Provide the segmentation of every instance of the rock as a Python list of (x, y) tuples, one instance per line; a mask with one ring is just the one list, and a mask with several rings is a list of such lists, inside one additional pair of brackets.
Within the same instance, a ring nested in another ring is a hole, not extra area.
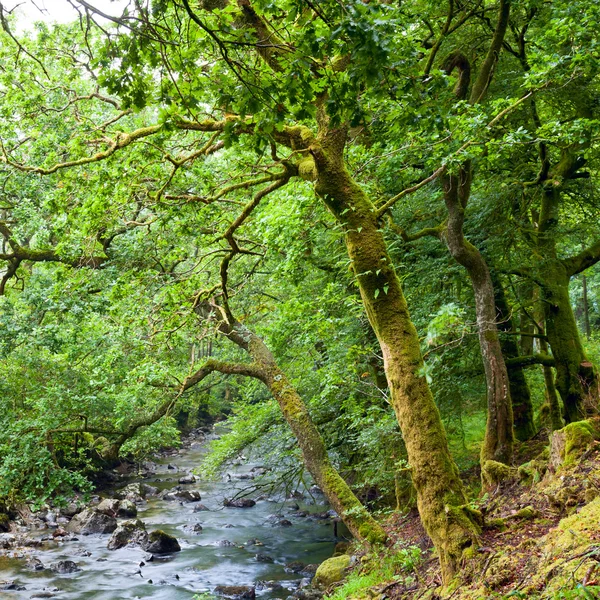
[(182, 477), (178, 479), (179, 484), (192, 484), (196, 482), (196, 478), (193, 474), (189, 474), (187, 475)]
[(12, 534), (7, 533), (3, 533), (1, 534), (0, 535), (0, 549), (7, 549), (13, 546), (15, 542), (15, 536)]
[(281, 519), (275, 523), (275, 526), (286, 527), (292, 527), (292, 522), (287, 519)]
[(115, 550), (130, 545), (138, 545), (144, 547), (148, 542), (148, 534), (146, 531), (145, 525), (141, 520), (137, 519), (134, 521), (127, 521), (122, 523), (113, 533), (107, 544), (107, 548), (110, 550)]
[(285, 566), (285, 570), (288, 572), (295, 573), (299, 573), (304, 569), (306, 565), (303, 562), (299, 561), (291, 561), (293, 562), (286, 563)]
[(342, 555), (340, 556), (331, 558), (320, 564), (315, 574), (313, 585), (315, 586), (324, 588), (343, 580), (346, 574), (346, 569), (350, 566), (351, 558), (349, 555)]
[(214, 588), (215, 594), (234, 600), (255, 600), (255, 586), (233, 586), (219, 585)]
[(178, 470), (176, 466), (169, 463), (167, 466), (168, 471), (169, 470), (173, 470), (176, 471)]
[(134, 518), (137, 516), (138, 512), (137, 506), (134, 503), (127, 499), (124, 499), (119, 502), (117, 513), (117, 517), (124, 518)]
[(76, 515), (66, 527), (67, 531), (71, 533), (79, 533), (84, 535), (95, 534), (103, 534), (112, 533), (117, 527), (117, 523), (114, 517), (99, 513), (92, 509), (87, 509)]
[(45, 569), (45, 567), (41, 560), (36, 557), (31, 557), (27, 560), (26, 564), (26, 568), (30, 570), (37, 571), (41, 571)]
[(247, 546), (255, 545), (256, 546), (264, 546), (264, 544), (259, 540), (255, 538), (248, 540), (246, 543)]
[(235, 499), (231, 500), (225, 499), (222, 504), (226, 507), (245, 508), (249, 508), (255, 506), (256, 502), (254, 500), (246, 498)]
[(196, 490), (182, 490), (177, 493), (177, 497), (182, 500), (186, 502), (196, 502), (201, 500), (201, 493)]
[(310, 578), (314, 577), (319, 566), (318, 564), (309, 564), (304, 566), (304, 568), (299, 572), (302, 574), (306, 575)]
[(221, 540), (217, 542), (216, 545), (222, 547), (234, 547), (235, 545), (234, 543), (228, 540)]
[(193, 508), (193, 512), (198, 512), (209, 511), (210, 509), (203, 504), (198, 504)]
[(73, 518), (77, 513), (81, 511), (83, 507), (76, 502), (72, 502), (61, 508), (59, 512), (64, 516)]
[(77, 572), (82, 570), (75, 562), (68, 560), (59, 561), (51, 566), (51, 570), (57, 573), (62, 574), (67, 574)]
[(168, 534), (161, 530), (155, 530), (148, 535), (148, 539), (146, 543), (143, 547), (144, 550), (152, 554), (168, 554), (181, 551), (181, 548), (176, 538)]
[(197, 523), (193, 524), (185, 525), (184, 528), (187, 532), (198, 534), (202, 533), (203, 529), (202, 525), (200, 523)]
[(115, 517), (118, 511), (120, 502), (118, 499), (103, 499), (100, 503), (96, 508), (97, 511), (103, 514)]
[(13, 591), (25, 591), (26, 589), (25, 587), (13, 581), (0, 581), (0, 590)]
[(271, 557), (265, 554), (261, 553), (257, 553), (255, 556), (255, 560), (258, 562), (265, 563), (274, 563), (274, 559)]
[(182, 490), (177, 489), (166, 492), (163, 496), (163, 500), (168, 501), (172, 501), (195, 502), (201, 500), (201, 494), (196, 490)]
[(53, 532), (52, 536), (55, 538), (60, 537), (64, 537), (68, 535), (68, 533), (64, 528), (60, 527), (59, 527)]

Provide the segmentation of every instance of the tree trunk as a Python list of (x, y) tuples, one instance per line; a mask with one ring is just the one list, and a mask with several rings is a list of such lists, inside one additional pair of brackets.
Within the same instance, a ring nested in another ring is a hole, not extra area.
[(346, 131), (341, 129), (326, 131), (310, 149), (316, 168), (316, 189), (344, 230), (346, 245), (367, 315), (381, 347), (391, 399), (405, 443), (421, 519), (439, 554), (444, 583), (448, 583), (458, 568), (464, 551), (475, 543), (479, 531), (476, 514), (469, 508), (456, 466), (450, 454), (444, 428), (427, 382), (421, 372), (423, 364), (417, 332), (410, 318), (406, 302), (377, 218), (375, 206), (347, 172), (343, 160)]
[(544, 182), (537, 240), (538, 251), (541, 256), (538, 266), (539, 277), (542, 281), (542, 298), (544, 309), (547, 336), (556, 364), (556, 386), (563, 400), (564, 414), (567, 423), (584, 419), (588, 412), (592, 413), (597, 411), (599, 394), (599, 380), (594, 366), (586, 357), (569, 297), (569, 288), (570, 278), (577, 270), (568, 270), (569, 261), (558, 259), (556, 248), (556, 238), (561, 194), (563, 183), (573, 176), (586, 160), (573, 148), (563, 148), (560, 160)]
[(271, 352), (262, 339), (237, 321), (232, 323), (223, 323), (219, 330), (249, 354), (259, 374), (258, 378), (267, 386), (277, 402), (301, 449), (304, 464), (335, 510), (356, 539), (369, 543), (383, 543), (387, 536), (384, 530), (368, 512), (333, 466), (328, 456), (323, 440), (310, 415), (305, 403), (287, 377), (277, 364)]
[(508, 374), (500, 343), (496, 322), (497, 318), (493, 284), (489, 270), (481, 253), (469, 242), (464, 238), (463, 228), (465, 208), (470, 194), (471, 165), (467, 164), (460, 169), (459, 175), (443, 176), (444, 196), (449, 215), (446, 233), (446, 243), (451, 254), (457, 262), (466, 268), (473, 286), (479, 339), (487, 386), (487, 417), (486, 430), (481, 452), (482, 479), (487, 485), (495, 483), (493, 476), (485, 466), (488, 460), (509, 464), (512, 458), (514, 438), (513, 433), (513, 417)]
[(544, 306), (547, 338), (556, 362), (556, 386), (563, 400), (565, 421), (568, 423), (586, 418), (587, 413), (595, 411), (598, 395), (598, 381), (594, 366), (586, 357), (569, 297), (569, 277), (561, 260), (547, 260), (543, 265), (545, 284), (542, 290)]
[[(508, 374), (514, 422), (514, 432), (517, 439), (523, 441), (530, 439), (537, 433), (534, 421), (534, 414), (530, 391), (523, 367), (519, 364), (508, 367)], [(506, 297), (502, 283), (496, 275), (492, 273), (492, 280), (494, 285), (496, 306), (498, 317), (498, 330), (507, 334), (500, 337), (502, 352), (505, 358), (514, 358), (520, 356), (516, 337), (508, 334), (515, 333), (511, 312)], [(533, 349), (529, 354), (533, 354)]]

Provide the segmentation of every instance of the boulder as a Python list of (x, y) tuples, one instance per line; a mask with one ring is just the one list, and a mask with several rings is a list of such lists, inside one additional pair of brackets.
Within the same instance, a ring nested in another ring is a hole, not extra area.
[(119, 499), (103, 499), (96, 508), (97, 511), (101, 513), (106, 515), (116, 517), (119, 507), (120, 501)]
[(324, 588), (341, 581), (345, 578), (346, 570), (351, 565), (351, 557), (348, 555), (342, 555), (328, 559), (320, 564), (315, 574), (312, 585)]
[(143, 547), (144, 550), (152, 554), (168, 554), (181, 551), (181, 548), (176, 538), (168, 534), (161, 530), (155, 530), (149, 534), (146, 542)]
[(193, 512), (198, 512), (209, 511), (210, 509), (203, 504), (200, 503), (200, 504), (195, 505), (193, 509)]
[(51, 566), (51, 570), (57, 573), (62, 574), (67, 574), (77, 572), (82, 570), (75, 562), (68, 560), (62, 560), (55, 563)]
[(187, 475), (182, 477), (178, 479), (179, 484), (192, 484), (196, 482), (196, 478), (193, 474), (189, 474)]
[(214, 593), (220, 596), (234, 600), (255, 600), (255, 586), (234, 586), (220, 585), (215, 587)]
[(14, 535), (9, 533), (1, 533), (0, 536), (0, 549), (7, 549), (11, 547), (15, 544), (15, 539), (16, 539)]
[(83, 506), (76, 502), (72, 502), (63, 507), (60, 510), (60, 514), (66, 517), (73, 517), (79, 512), (83, 509)]
[(110, 550), (115, 550), (130, 545), (138, 545), (144, 547), (148, 542), (148, 535), (144, 524), (140, 519), (130, 521), (126, 521), (119, 525), (112, 535), (108, 542), (107, 547)]
[(265, 554), (261, 553), (257, 553), (255, 556), (255, 560), (258, 562), (265, 563), (274, 563), (274, 559), (271, 557)]
[(162, 498), (166, 501), (197, 502), (201, 500), (201, 494), (196, 490), (185, 490), (175, 489), (165, 493)]
[(103, 534), (112, 533), (117, 527), (116, 519), (112, 516), (100, 513), (92, 509), (86, 509), (74, 517), (67, 526), (66, 529), (68, 532), (86, 535), (93, 534)]
[(226, 507), (245, 508), (249, 508), (255, 506), (256, 502), (254, 500), (246, 498), (240, 498), (236, 499), (231, 499), (233, 500), (225, 499), (222, 504)]
[(137, 506), (134, 503), (127, 499), (124, 499), (119, 502), (117, 513), (117, 517), (124, 518), (133, 518), (137, 516), (138, 512)]

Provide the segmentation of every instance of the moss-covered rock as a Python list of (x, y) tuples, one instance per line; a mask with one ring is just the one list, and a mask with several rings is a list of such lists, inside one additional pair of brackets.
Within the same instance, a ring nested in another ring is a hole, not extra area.
[(519, 519), (533, 519), (539, 515), (539, 512), (531, 506), (527, 506), (522, 508), (515, 513), (512, 517)]
[(349, 555), (341, 555), (329, 559), (320, 564), (313, 580), (313, 585), (324, 588), (343, 580), (346, 574), (346, 569), (350, 566), (351, 558)]
[(146, 542), (143, 546), (144, 550), (153, 554), (170, 554), (181, 550), (180, 546), (176, 538), (168, 534), (161, 530), (155, 530), (149, 534)]
[(550, 451), (550, 465), (555, 471), (564, 466), (569, 466), (575, 464), (580, 458), (592, 445), (600, 436), (598, 418), (584, 420), (571, 423), (562, 429), (553, 433), (551, 440)]

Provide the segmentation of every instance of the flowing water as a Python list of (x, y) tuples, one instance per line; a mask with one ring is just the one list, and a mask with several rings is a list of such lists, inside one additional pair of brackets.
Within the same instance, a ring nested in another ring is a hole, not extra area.
[[(332, 522), (295, 515), (297, 502), (303, 510), (315, 513), (327, 510), (322, 496), (318, 496), (316, 504), (308, 495), (306, 500), (285, 500), (284, 496), (260, 500), (251, 508), (224, 508), (222, 502), (252, 482), (237, 477), (251, 471), (254, 464), (238, 465), (228, 471), (234, 476), (230, 482), (226, 476), (222, 481), (199, 482), (181, 487), (200, 491), (203, 503), (210, 511), (194, 512), (195, 503), (182, 504), (149, 497), (145, 505), (138, 506), (138, 517), (145, 522), (148, 531), (160, 529), (175, 536), (181, 545), (181, 552), (147, 562), (148, 554), (136, 547), (129, 547), (110, 552), (106, 547), (110, 535), (77, 535), (78, 539), (61, 543), (50, 541), (26, 554), (37, 557), (47, 567), (60, 560), (72, 560), (82, 569), (78, 573), (59, 575), (47, 568), (41, 571), (28, 570), (23, 560), (7, 557), (0, 558), (0, 580), (13, 581), (25, 587), (25, 591), (0, 591), (0, 598), (16, 599), (51, 597), (67, 600), (109, 600), (132, 599), (181, 600), (214, 590), (217, 585), (257, 585), (257, 596), (266, 600), (273, 598), (286, 598), (299, 583), (302, 575), (291, 572), (285, 565), (293, 561), (311, 564), (320, 562), (331, 556), (336, 542)], [(155, 475), (143, 481), (160, 488), (175, 486), (179, 478), (198, 464), (206, 450), (205, 445), (193, 444), (178, 455), (159, 460)], [(291, 522), (291, 526), (274, 525), (273, 515), (280, 515)], [(258, 562), (256, 558), (258, 552), (274, 559), (273, 563)], [(202, 532), (198, 534), (189, 531), (189, 525), (202, 524)], [(259, 540), (263, 545), (247, 544), (251, 540)], [(167, 468), (169, 463), (178, 471)], [(271, 582), (265, 586), (259, 582)]]

